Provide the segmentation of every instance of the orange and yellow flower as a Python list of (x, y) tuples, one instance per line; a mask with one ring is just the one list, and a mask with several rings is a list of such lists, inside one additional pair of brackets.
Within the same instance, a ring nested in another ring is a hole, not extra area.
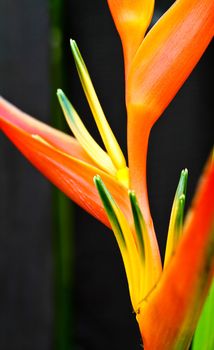
[(212, 196), (214, 184), (214, 168), (212, 158), (208, 162), (191, 210), (183, 223), (187, 178), (187, 170), (182, 170), (172, 209), (164, 265), (162, 265), (148, 201), (146, 178), (146, 165), (148, 141), (151, 128), (173, 98), (200, 58), (212, 38), (214, 30), (214, 4), (212, 0), (177, 0), (172, 6), (146, 34), (153, 14), (154, 0), (107, 0), (123, 45), (125, 68), (126, 102), (128, 121), (128, 164), (107, 121), (95, 91), (84, 61), (75, 41), (71, 39), (71, 47), (78, 73), (87, 99), (104, 144), (105, 150), (101, 148), (88, 132), (75, 109), (60, 88), (57, 95), (66, 119), (75, 137), (66, 135), (28, 116), (1, 98), (0, 103), (0, 128), (26, 157), (51, 181), (78, 204), (113, 230), (123, 258), (127, 276), (131, 300), (141, 332), (145, 349), (188, 349), (205, 299), (212, 281), (214, 272), (214, 202)]

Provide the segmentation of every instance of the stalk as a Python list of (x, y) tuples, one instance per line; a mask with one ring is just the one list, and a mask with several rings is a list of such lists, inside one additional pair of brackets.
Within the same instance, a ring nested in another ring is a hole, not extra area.
[[(71, 201), (62, 193), (57, 189), (53, 189), (53, 240), (54, 262), (55, 305), (54, 320), (54, 344), (55, 350), (72, 350), (72, 315), (73, 314), (72, 305), (73, 248), (73, 213)], [(50, 41), (51, 45), (50, 49), (50, 74), (51, 96), (51, 113), (53, 126), (61, 130), (65, 130), (66, 126), (56, 95), (57, 88), (64, 88), (66, 84), (66, 80), (65, 65), (63, 59), (64, 18), (65, 1), (61, 0), (50, 0), (49, 4), (50, 20)]]

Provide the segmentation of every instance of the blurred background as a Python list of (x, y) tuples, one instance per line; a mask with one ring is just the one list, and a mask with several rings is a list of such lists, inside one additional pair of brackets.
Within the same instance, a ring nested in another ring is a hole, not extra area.
[[(0, 348), (6, 350), (39, 350), (58, 350), (141, 349), (140, 336), (131, 307), (123, 265), (113, 234), (107, 229), (62, 195), (33, 168), (4, 136), (0, 134), (0, 338)], [(100, 140), (76, 72), (69, 45), (70, 36), (76, 40), (88, 67), (97, 92), (110, 124), (125, 153), (126, 149), (126, 115), (124, 103), (124, 82), (121, 44), (110, 15), (106, 1), (48, 0), (26, 1), (0, 0), (0, 94), (27, 113), (58, 128), (67, 130), (55, 95), (56, 89), (61, 86), (79, 112), (88, 128), (96, 139)], [(211, 149), (213, 138), (211, 123), (211, 89), (213, 77), (209, 68), (213, 59), (213, 51), (210, 47), (192, 74), (152, 131), (149, 148), (148, 165), (148, 178), (150, 202), (155, 226), (162, 253), (164, 249), (171, 206), (181, 169), (187, 167), (189, 172), (187, 208), (191, 200), (201, 171)], [(156, 5), (155, 20), (165, 11), (173, 1), (159, 0)]]

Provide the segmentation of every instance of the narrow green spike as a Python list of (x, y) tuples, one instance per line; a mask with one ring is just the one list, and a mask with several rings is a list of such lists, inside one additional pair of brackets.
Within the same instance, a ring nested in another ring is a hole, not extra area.
[(174, 237), (175, 241), (179, 242), (178, 241), (182, 233), (183, 225), (184, 210), (185, 206), (185, 201), (186, 197), (183, 193), (178, 199), (177, 209), (177, 213), (175, 219), (175, 234), (176, 236)]
[(185, 169), (181, 171), (181, 173), (179, 181), (175, 195), (172, 207), (169, 226), (168, 233), (166, 248), (165, 255), (164, 265), (165, 267), (173, 254), (175, 250), (183, 230), (183, 222), (185, 203), (187, 184), (188, 175), (188, 171), (189, 170)]
[(57, 92), (57, 96), (59, 100), (62, 109), (67, 122), (71, 130), (76, 138), (89, 156), (98, 166), (107, 172), (115, 176), (117, 171), (112, 162), (109, 156), (96, 142), (87, 130), (84, 125), (78, 114), (62, 90), (58, 88)]
[(83, 89), (87, 98), (90, 107), (96, 123), (104, 144), (109, 155), (116, 168), (119, 170), (126, 168), (126, 161), (121, 149), (108, 123), (93, 86), (92, 82), (85, 64), (77, 45), (75, 41), (71, 39), (70, 42), (72, 52)]
[(138, 205), (136, 196), (134, 191), (129, 191), (129, 196), (131, 204), (132, 211), (134, 220), (137, 237), (137, 243), (138, 249), (140, 253), (141, 258), (143, 262), (144, 264), (145, 262), (145, 244), (143, 236), (143, 231), (147, 229), (146, 228), (144, 220), (142, 214)]
[(124, 248), (126, 246), (125, 239), (115, 211), (115, 203), (111, 195), (105, 186), (99, 175), (94, 176), (94, 182), (95, 184), (107, 214), (112, 227), (114, 227), (115, 231), (116, 238), (120, 247), (121, 244)]
[(136, 233), (136, 242), (140, 257), (143, 268), (142, 288), (141, 300), (149, 293), (154, 286), (157, 281), (156, 278), (156, 257), (154, 254), (152, 242), (151, 237), (149, 236), (145, 221), (142, 213), (138, 203), (136, 195), (134, 191), (129, 191), (129, 195), (134, 221)]
[(187, 186), (188, 174), (188, 168), (187, 170), (186, 168), (182, 170), (181, 173), (178, 185), (176, 192), (176, 195), (175, 196), (179, 197), (183, 194), (186, 195)]
[(140, 277), (143, 274), (144, 268), (140, 260), (139, 256), (133, 235), (128, 223), (124, 215), (113, 199), (99, 176), (98, 175), (94, 177), (94, 181), (107, 214), (120, 249), (124, 264), (128, 281), (130, 295), (133, 307), (136, 313), (138, 308), (138, 304), (142, 297), (142, 278)]

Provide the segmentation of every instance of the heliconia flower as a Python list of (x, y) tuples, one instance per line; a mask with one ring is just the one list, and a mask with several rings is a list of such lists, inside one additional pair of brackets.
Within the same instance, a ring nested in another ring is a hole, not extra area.
[(146, 350), (159, 350), (188, 349), (204, 302), (214, 275), (214, 202), (212, 196), (214, 184), (214, 169), (213, 160), (209, 160), (193, 203), (192, 208), (184, 221), (184, 210), (188, 171), (182, 170), (171, 212), (164, 264), (162, 268), (160, 255), (149, 206), (146, 179), (146, 164), (148, 140), (151, 128), (175, 95), (198, 61), (212, 38), (214, 27), (214, 4), (212, 0), (177, 0), (147, 34), (146, 33), (152, 17), (154, 2), (150, 0), (107, 0), (122, 42), (125, 62), (126, 86), (126, 101), (128, 117), (128, 164), (104, 114), (91, 80), (85, 63), (75, 41), (71, 39), (71, 49), (82, 86), (102, 139), (105, 149), (101, 148), (88, 132), (74, 107), (61, 89), (56, 92), (65, 117), (74, 137), (66, 135), (28, 116), (0, 97), (0, 128), (26, 157), (51, 181), (78, 204), (113, 230), (124, 262), (132, 305), (138, 322)]

